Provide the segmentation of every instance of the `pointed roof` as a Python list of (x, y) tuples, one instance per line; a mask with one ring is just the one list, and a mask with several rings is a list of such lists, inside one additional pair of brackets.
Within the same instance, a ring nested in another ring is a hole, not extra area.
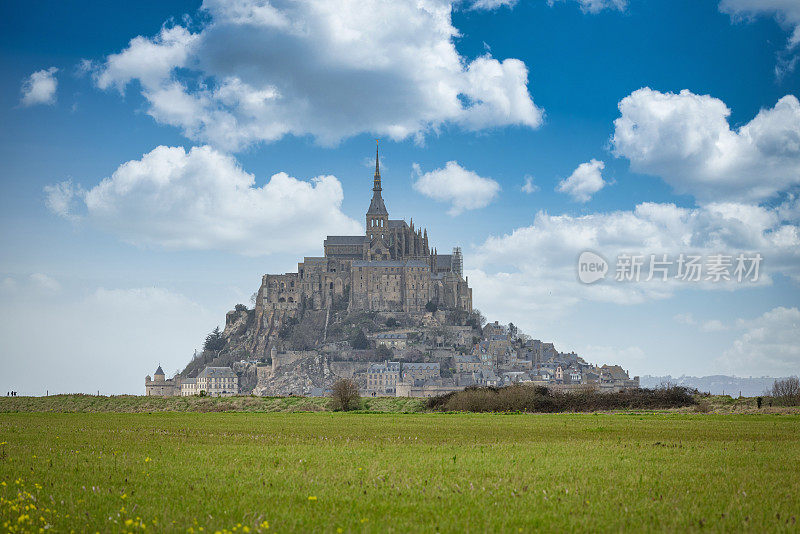
[(381, 193), (382, 189), (381, 184), (381, 179), (379, 167), (379, 163), (378, 140), (376, 140), (376, 162), (374, 178), (373, 195), (367, 214), (368, 215), (388, 215)]
[(161, 365), (160, 367), (160, 363), (157, 369), (154, 374), (155, 375), (165, 375), (164, 370), (163, 372)]

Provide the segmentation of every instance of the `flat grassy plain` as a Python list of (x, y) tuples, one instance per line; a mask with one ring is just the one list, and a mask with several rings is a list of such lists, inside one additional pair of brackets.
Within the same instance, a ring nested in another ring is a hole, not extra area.
[(795, 414), (724, 415), (683, 413), (535, 414), (228, 413), (164, 412), (155, 413), (0, 413), (0, 526), (4, 531), (155, 532), (361, 532), (700, 531), (797, 532), (800, 515), (800, 416)]

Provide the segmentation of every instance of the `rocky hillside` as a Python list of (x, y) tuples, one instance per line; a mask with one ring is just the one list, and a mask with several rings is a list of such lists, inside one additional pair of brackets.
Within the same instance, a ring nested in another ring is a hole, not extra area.
[[(447, 335), (445, 327), (449, 325), (474, 325), (476, 337), (480, 335), (479, 314), (468, 314), (464, 312), (438, 312), (412, 316), (402, 313), (348, 312), (344, 309), (334, 310), (301, 310), (296, 317), (276, 314), (258, 317), (257, 312), (242, 305), (227, 313), (224, 329), (213, 332), (207, 337), (203, 351), (198, 352), (179, 375), (183, 377), (195, 377), (205, 366), (230, 366), (239, 374), (241, 391), (251, 391), (258, 381), (258, 366), (271, 366), (272, 348), (281, 353), (294, 351), (315, 352), (320, 355), (319, 362), (312, 358), (296, 365), (304, 368), (287, 366), (269, 381), (278, 389), (261, 392), (266, 394), (323, 387), (333, 371), (332, 362), (364, 362), (382, 360), (391, 356), (402, 361), (421, 361), (432, 356), (412, 349), (401, 354), (387, 354), (385, 350), (377, 350), (368, 338), (372, 333), (399, 329), (409, 331), (410, 338), (420, 341), (429, 341), (431, 346), (441, 343)], [(295, 384), (297, 376), (302, 376), (305, 382)]]

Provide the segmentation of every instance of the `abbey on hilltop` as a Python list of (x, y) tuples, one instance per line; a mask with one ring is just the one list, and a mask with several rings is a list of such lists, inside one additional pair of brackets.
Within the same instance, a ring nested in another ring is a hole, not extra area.
[(364, 235), (352, 236), (328, 236), (324, 243), (324, 257), (306, 257), (299, 263), (297, 272), (263, 276), (256, 303), (256, 316), (264, 320), (278, 312), (296, 313), (299, 308), (320, 310), (346, 305), (350, 311), (367, 311), (415, 313), (424, 312), (429, 303), (435, 304), (438, 309), (472, 311), (472, 292), (463, 276), (463, 263), (460, 247), (455, 247), (452, 254), (440, 254), (429, 246), (427, 230), (415, 229), (413, 219), (408, 223), (401, 219), (390, 219), (383, 199), (377, 148), (373, 187), (373, 196), (366, 214), (366, 231)]

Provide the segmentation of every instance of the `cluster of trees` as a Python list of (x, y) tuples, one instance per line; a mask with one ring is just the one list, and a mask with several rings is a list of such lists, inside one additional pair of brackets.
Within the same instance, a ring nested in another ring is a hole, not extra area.
[(218, 352), (224, 349), (226, 343), (222, 333), (218, 325), (211, 333), (207, 335), (204, 344), (204, 350), (214, 352)]
[(469, 387), (464, 390), (430, 398), (427, 402), (428, 409), (444, 411), (491, 412), (588, 412), (621, 409), (663, 409), (694, 405), (696, 402), (691, 392), (686, 388), (675, 386), (665, 388), (628, 390), (614, 393), (608, 393), (591, 390), (576, 392), (559, 392), (551, 390), (546, 387), (516, 384), (503, 387)]
[(770, 391), (767, 392), (768, 396), (772, 397), (774, 403), (786, 406), (795, 406), (800, 405), (800, 379), (795, 376), (787, 378), (776, 380), (773, 385)]

